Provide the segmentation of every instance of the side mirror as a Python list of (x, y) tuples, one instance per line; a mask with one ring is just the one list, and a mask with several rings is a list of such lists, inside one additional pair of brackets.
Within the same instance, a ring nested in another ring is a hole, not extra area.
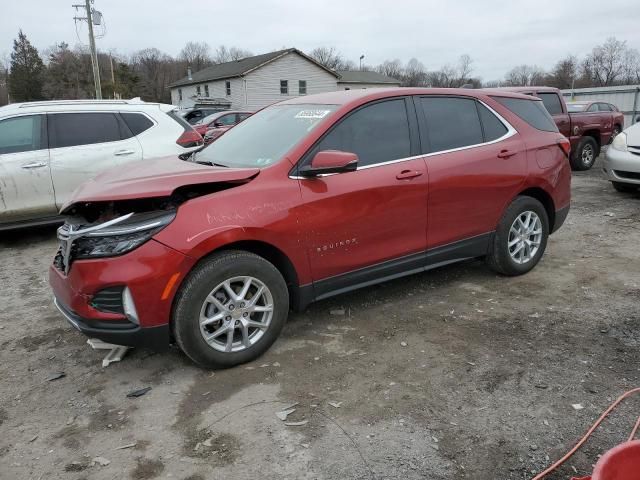
[(219, 128), (224, 126), (224, 124), (220, 122), (214, 122), (213, 126), (216, 128)]
[(354, 153), (335, 150), (325, 150), (317, 153), (313, 158), (310, 165), (304, 166), (299, 169), (300, 175), (307, 177), (314, 177), (323, 174), (348, 172), (357, 170), (358, 156)]

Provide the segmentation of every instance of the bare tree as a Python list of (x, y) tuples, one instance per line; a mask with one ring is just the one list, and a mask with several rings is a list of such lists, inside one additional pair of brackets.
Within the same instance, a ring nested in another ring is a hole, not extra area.
[(572, 88), (578, 78), (578, 71), (579, 63), (577, 57), (573, 55), (570, 55), (565, 58), (558, 61), (547, 77), (546, 84), (561, 89)]
[(480, 80), (470, 77), (473, 70), (472, 63), (474, 62), (468, 54), (460, 56), (455, 66), (445, 65), (438, 70), (427, 74), (428, 84), (434, 87), (457, 88), (461, 87), (466, 84), (471, 84), (478, 87)]
[(325, 67), (334, 70), (345, 70), (354, 69), (355, 65), (353, 62), (344, 60), (341, 54), (333, 47), (322, 46), (316, 48), (309, 53), (309, 56)]
[(412, 87), (421, 86), (425, 86), (427, 83), (427, 74), (425, 70), (424, 65), (415, 58), (411, 58), (407, 64), (404, 69), (404, 73), (401, 78), (403, 86), (408, 86)]
[(604, 44), (594, 47), (592, 51), (584, 60), (582, 64), (583, 75), (588, 78), (597, 86), (608, 86), (613, 85), (626, 78), (634, 68), (638, 55), (637, 51), (628, 47), (626, 41), (619, 41), (615, 37), (611, 37), (606, 40)]
[(392, 78), (400, 79), (404, 73), (401, 61), (398, 58), (393, 60), (386, 60), (376, 68), (377, 72)]
[(198, 71), (208, 66), (212, 63), (210, 46), (205, 42), (193, 42), (191, 41), (186, 43), (186, 44), (181, 51), (178, 58), (190, 66), (191, 66), (194, 71)]
[(524, 64), (515, 67), (506, 74), (505, 79), (505, 84), (512, 86), (530, 86), (544, 83), (545, 73), (541, 67), (534, 65), (528, 65)]
[(170, 102), (167, 85), (176, 79), (179, 74), (176, 70), (176, 63), (173, 58), (155, 48), (148, 48), (139, 51), (133, 55), (132, 62), (134, 71), (141, 77), (143, 86), (141, 93), (144, 99), (152, 101)]
[(239, 60), (253, 55), (250, 51), (246, 50), (236, 47), (232, 47), (228, 48), (224, 45), (219, 45), (221, 46), (217, 47), (213, 56), (213, 63), (217, 64), (222, 63)]

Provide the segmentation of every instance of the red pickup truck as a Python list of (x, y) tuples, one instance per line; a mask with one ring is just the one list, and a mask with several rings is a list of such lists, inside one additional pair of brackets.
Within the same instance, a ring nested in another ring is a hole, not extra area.
[(571, 145), (570, 163), (573, 170), (588, 170), (593, 166), (602, 146), (610, 143), (615, 136), (623, 130), (624, 124), (624, 116), (616, 107), (608, 103), (595, 101), (570, 103), (568, 108), (561, 93), (558, 89), (550, 87), (533, 87), (505, 87), (503, 90), (537, 96), (542, 100), (546, 108), (553, 118), (560, 132), (570, 139)]

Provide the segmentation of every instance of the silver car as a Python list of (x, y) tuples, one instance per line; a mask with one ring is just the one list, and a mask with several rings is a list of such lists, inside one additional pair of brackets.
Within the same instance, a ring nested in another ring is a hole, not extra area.
[(627, 192), (636, 191), (640, 186), (640, 123), (636, 123), (617, 135), (609, 147), (606, 152), (603, 170), (615, 189), (621, 192)]

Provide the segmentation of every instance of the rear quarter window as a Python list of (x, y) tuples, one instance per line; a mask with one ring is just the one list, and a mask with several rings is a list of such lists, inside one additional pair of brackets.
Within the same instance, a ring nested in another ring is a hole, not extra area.
[(548, 112), (552, 115), (562, 114), (563, 112), (562, 105), (558, 94), (553, 92), (547, 93), (538, 93), (537, 96), (542, 99), (544, 105)]
[(134, 136), (136, 136), (152, 127), (154, 124), (149, 118), (142, 114), (138, 113), (125, 112), (121, 112), (120, 114)]
[(557, 127), (548, 111), (544, 106), (542, 101), (531, 99), (533, 100), (505, 97), (491, 97), (495, 100), (523, 120), (531, 126), (541, 131), (558, 132)]

